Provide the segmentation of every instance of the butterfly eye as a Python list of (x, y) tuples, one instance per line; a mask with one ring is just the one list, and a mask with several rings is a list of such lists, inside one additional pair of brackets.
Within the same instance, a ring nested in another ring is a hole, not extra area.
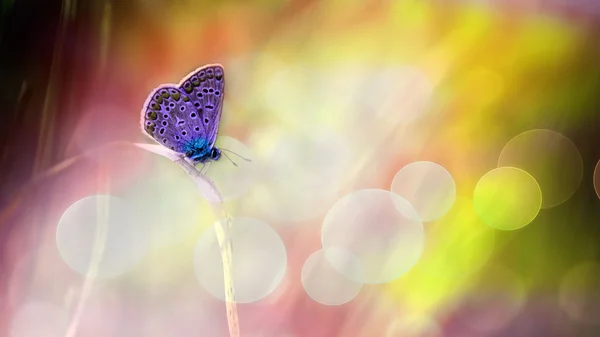
[(219, 67), (217, 68), (216, 69), (215, 74), (216, 79), (220, 81), (221, 79), (222, 81), (223, 75), (223, 70)]
[(168, 91), (163, 89), (161, 92), (161, 94), (164, 98), (168, 98), (169, 97), (169, 93)]
[(160, 108), (160, 107), (156, 102), (152, 102), (150, 106), (151, 108), (151, 109), (155, 110), (159, 110)]
[(154, 111), (148, 111), (147, 115), (150, 120), (156, 120), (157, 118), (158, 117), (156, 112)]
[(197, 76), (196, 77), (195, 75), (191, 77), (190, 80), (194, 86), (198, 86), (200, 82)]
[(154, 98), (158, 104), (161, 104), (163, 100), (162, 96), (161, 96), (158, 94), (157, 93), (154, 97)]
[(212, 69), (208, 69), (207, 72), (207, 78), (211, 79), (214, 78), (214, 71)]
[(206, 80), (206, 75), (204, 71), (202, 71), (197, 75), (199, 75), (199, 79), (201, 83), (202, 82)]

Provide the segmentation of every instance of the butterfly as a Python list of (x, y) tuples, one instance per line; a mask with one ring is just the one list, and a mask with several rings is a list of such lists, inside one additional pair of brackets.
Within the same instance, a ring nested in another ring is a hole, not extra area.
[(220, 158), (221, 152), (215, 145), (222, 111), (224, 92), (224, 68), (219, 64), (208, 64), (196, 69), (183, 78), (179, 84), (164, 84), (159, 86), (150, 93), (141, 112), (141, 126), (143, 131), (160, 144), (191, 159), (195, 164), (216, 161)]

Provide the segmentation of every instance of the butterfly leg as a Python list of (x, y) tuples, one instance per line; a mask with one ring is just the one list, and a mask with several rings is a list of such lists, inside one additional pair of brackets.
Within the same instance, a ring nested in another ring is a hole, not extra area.
[[(212, 162), (209, 161), (208, 163), (204, 164), (206, 167), (205, 173), (204, 171), (203, 173), (205, 176)], [(204, 165), (203, 168), (201, 169), (204, 169)], [(202, 173), (202, 170), (201, 171)]]

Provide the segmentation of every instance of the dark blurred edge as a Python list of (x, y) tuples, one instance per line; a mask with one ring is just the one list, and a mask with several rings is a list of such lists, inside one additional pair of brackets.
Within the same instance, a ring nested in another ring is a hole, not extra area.
[[(76, 122), (78, 110), (85, 104), (86, 95), (95, 79), (84, 69), (93, 69), (98, 57), (97, 36), (101, 12), (95, 9), (104, 2), (89, 0), (0, 0), (0, 202), (0, 247), (4, 248), (0, 253), (0, 298), (6, 295), (7, 270), (14, 261), (8, 261), (6, 256), (7, 238), (18, 223), (17, 218), (30, 215), (39, 218), (47, 202), (36, 193), (37, 188), (25, 188), (35, 175), (43, 172), (63, 160), (61, 152), (70, 136), (74, 125), (57, 124), (64, 121)], [(11, 314), (3, 314), (0, 318), (0, 335), (5, 335)], [(32, 233), (21, 245), (27, 246), (34, 243), (42, 233)], [(6, 301), (1, 300), (0, 313), (7, 313)], [(38, 187), (44, 189), (54, 186), (50, 181)]]

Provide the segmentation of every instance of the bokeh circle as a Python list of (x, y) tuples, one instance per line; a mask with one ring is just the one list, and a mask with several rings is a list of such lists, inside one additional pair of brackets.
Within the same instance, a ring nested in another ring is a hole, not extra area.
[(144, 254), (148, 243), (148, 231), (128, 203), (117, 197), (106, 195), (94, 195), (82, 199), (74, 203), (66, 210), (59, 221), (56, 232), (56, 243), (61, 257), (70, 267), (82, 275), (92, 277), (108, 278), (117, 276), (125, 272), (138, 262)]
[[(281, 282), (286, 272), (287, 260), (286, 249), (279, 235), (268, 225), (256, 219), (239, 217), (232, 219), (231, 234), (231, 240), (233, 247), (232, 259), (233, 267), (233, 283), (235, 290), (235, 299), (237, 303), (247, 303), (257, 301), (272, 293)], [(194, 265), (196, 277), (207, 291), (214, 296), (225, 301), (224, 276), (221, 252), (217, 237), (217, 229), (218, 223), (204, 231), (196, 245), (194, 252)]]
[(600, 198), (600, 162), (599, 160), (595, 167), (594, 172), (593, 180), (594, 188), (598, 197)]
[(542, 208), (548, 208), (556, 206), (564, 202), (572, 196), (582, 181), (583, 169), (583, 164), (581, 156), (574, 143), (566, 137), (555, 131), (543, 129), (536, 129), (524, 132), (511, 139), (502, 150), (498, 162), (499, 167), (506, 166), (520, 168), (532, 175), (538, 183), (543, 194)]
[(446, 214), (452, 206), (456, 197), (456, 188), (455, 183), (451, 175), (445, 168), (438, 164), (426, 161), (411, 163), (400, 169), (395, 176), (391, 185), (391, 191), (399, 195), (404, 198), (414, 206), (422, 221), (426, 222), (434, 220), (439, 218)]
[[(414, 266), (420, 257), (424, 246), (424, 232), (422, 224), (417, 213), (410, 203), (401, 197), (388, 191), (375, 189), (368, 189), (354, 192), (344, 197), (334, 204), (325, 217), (322, 230), (322, 243), (326, 253), (327, 259), (338, 272), (355, 282), (373, 284), (390, 282), (400, 277)], [(356, 258), (360, 266), (348, 268), (348, 261), (328, 253), (328, 248), (337, 248), (346, 250)]]
[[(308, 256), (302, 268), (301, 277), (302, 284), (307, 294), (314, 300), (325, 305), (339, 305), (347, 303), (356, 297), (362, 288), (362, 284), (351, 280), (336, 271), (328, 261), (324, 250), (320, 250)], [(329, 255), (335, 255), (334, 258), (349, 260), (348, 267), (351, 268), (358, 266), (356, 259), (349, 253), (342, 249), (330, 248)]]
[(473, 199), (475, 210), (481, 219), (488, 225), (496, 229), (503, 230), (513, 230), (521, 228), (533, 221), (539, 212), (542, 204), (542, 194), (539, 186), (534, 178), (526, 172), (520, 169), (512, 167), (502, 167), (493, 170), (485, 174), (479, 181), (474, 190)]
[(600, 264), (596, 262), (586, 262), (578, 265), (569, 270), (562, 280), (559, 293), (559, 302), (561, 307), (571, 319), (587, 324), (594, 325), (600, 325)]

